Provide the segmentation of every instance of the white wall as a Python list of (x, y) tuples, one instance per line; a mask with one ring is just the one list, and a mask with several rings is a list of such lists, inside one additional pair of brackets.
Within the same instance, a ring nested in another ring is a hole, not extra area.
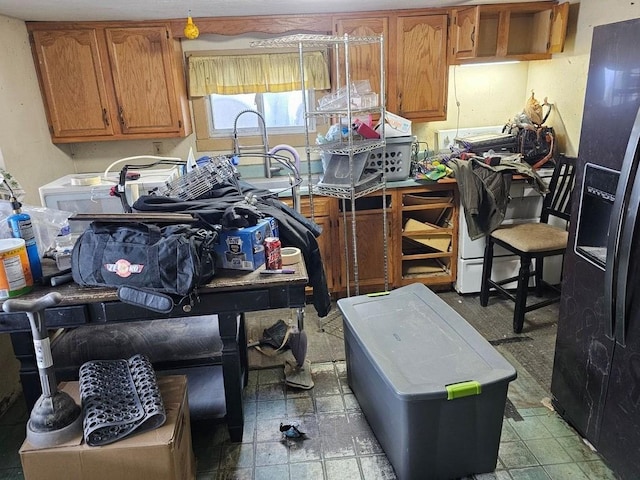
[(70, 157), (60, 149), (54, 146), (51, 142), (28, 39), (25, 22), (0, 16), (0, 102), (0, 145), (7, 170), (21, 183), (27, 192), (27, 203), (40, 204), (36, 187), (62, 175), (73, 172), (74, 165)]
[[(554, 55), (551, 60), (528, 62), (512, 65), (496, 65), (481, 67), (450, 67), (449, 82), (448, 117), (445, 122), (431, 122), (417, 125), (415, 131), (421, 140), (432, 142), (434, 131), (441, 129), (453, 129), (461, 127), (500, 125), (522, 110), (532, 90), (540, 102), (546, 97), (554, 106), (546, 124), (554, 127), (560, 151), (572, 155), (578, 155), (581, 124), (592, 34), (594, 26), (640, 17), (640, 3), (626, 0), (571, 0), (567, 38), (563, 53)], [(458, 101), (460, 105), (460, 116), (456, 116)]]
[(521, 63), (484, 66), (480, 65), (453, 66), (449, 67), (449, 79), (447, 113), (447, 121), (412, 124), (413, 134), (418, 136), (418, 140), (428, 145), (420, 145), (420, 149), (437, 150), (434, 141), (435, 132), (439, 130), (484, 126), (504, 125), (523, 108), (528, 95), (526, 90), (529, 67), (529, 62), (519, 62)]
[[(527, 90), (533, 89), (548, 96), (550, 101), (556, 105), (547, 123), (554, 127), (564, 151), (570, 155), (578, 155), (581, 124), (589, 62), (589, 54), (594, 26), (607, 24), (640, 17), (640, 3), (626, 0), (582, 0), (578, 3), (572, 0), (569, 17), (570, 21), (568, 36), (564, 52), (547, 61), (539, 62), (530, 62)], [(638, 48), (638, 46), (629, 46), (629, 48)]]
[[(29, 192), (26, 200), (39, 203), (35, 187), (58, 175), (57, 171), (64, 171), (72, 167), (72, 163), (68, 157), (52, 146), (47, 127), (24, 22), (0, 16), (0, 67), (0, 147), (6, 168)], [(2, 334), (0, 338), (0, 415), (20, 390), (18, 375), (18, 362), (15, 358), (8, 334)]]

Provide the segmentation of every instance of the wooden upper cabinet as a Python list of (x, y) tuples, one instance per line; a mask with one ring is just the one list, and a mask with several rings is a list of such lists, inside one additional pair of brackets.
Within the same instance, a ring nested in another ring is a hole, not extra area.
[(110, 136), (115, 133), (109, 115), (110, 107), (103, 72), (103, 60), (100, 54), (98, 44), (98, 32), (93, 28), (68, 30), (33, 31), (34, 53), (49, 122), (53, 138), (64, 139), (88, 136)]
[(558, 53), (563, 52), (566, 35), (570, 4), (568, 1), (559, 5), (553, 7), (552, 14), (549, 43), (548, 48), (549, 53)]
[[(378, 14), (346, 14), (334, 19), (334, 33), (338, 35), (348, 34), (354, 36), (370, 36), (383, 34), (385, 39), (385, 63), (384, 67), (386, 100), (386, 109), (391, 112), (413, 120), (442, 120), (446, 119), (447, 75), (447, 17), (446, 13), (436, 14), (427, 14), (425, 10), (407, 11), (403, 13), (390, 13), (385, 16)], [(349, 65), (351, 78), (355, 80), (369, 79), (374, 90), (380, 85), (379, 45), (365, 46), (358, 45), (353, 50), (359, 52), (350, 57)]]
[(436, 15), (414, 15), (397, 17), (396, 56), (397, 60), (396, 91), (395, 100), (398, 114), (409, 119), (419, 119), (442, 120), (446, 119), (447, 84), (448, 76), (447, 47), (447, 28), (448, 18), (446, 14)]
[(137, 28), (109, 28), (105, 30), (114, 87), (118, 108), (118, 117), (124, 134), (137, 133), (180, 132), (180, 119), (178, 115), (178, 103), (174, 93), (175, 89), (173, 81), (171, 55), (166, 29), (162, 27), (141, 27)]
[(171, 39), (167, 25), (121, 26), (114, 24), (74, 24), (68, 27), (60, 24), (38, 24), (27, 24), (32, 34), (32, 47), (53, 141), (59, 143), (110, 140), (182, 137), (191, 133), (191, 127), (179, 41)]
[(562, 52), (567, 27), (569, 3), (560, 4), (556, 1), (538, 1), (506, 4), (489, 4), (466, 8), (453, 8), (451, 12), (450, 43), (451, 63), (467, 63), (509, 60), (539, 60), (551, 58), (552, 53)]
[[(378, 93), (381, 83), (380, 46), (374, 43), (358, 45), (350, 49), (349, 74), (352, 81), (369, 80), (372, 90)], [(385, 60), (384, 71), (388, 72), (388, 55), (389, 21), (387, 17), (372, 17), (370, 18), (344, 18), (335, 20), (335, 33), (341, 36), (346, 33), (350, 36), (365, 37), (376, 37), (384, 34), (384, 56)], [(339, 87), (343, 86), (345, 79), (337, 79), (340, 83)], [(344, 59), (340, 58), (339, 64), (344, 65)], [(388, 97), (388, 88), (385, 93)]]
[(477, 54), (477, 39), (480, 14), (479, 6), (459, 8), (453, 8), (451, 15), (452, 20), (450, 37), (451, 51), (453, 58), (459, 59), (466, 58), (474, 58)]

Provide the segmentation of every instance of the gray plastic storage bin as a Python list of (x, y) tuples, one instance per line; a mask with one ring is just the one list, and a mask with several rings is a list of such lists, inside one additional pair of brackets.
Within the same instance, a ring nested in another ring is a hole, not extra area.
[(391, 463), (399, 480), (416, 479), (450, 479), (495, 470), (508, 385), (516, 376), (516, 371), (474, 328), (423, 284), (416, 283), (379, 296), (360, 296), (338, 300), (338, 306), (344, 317), (344, 333), (348, 381), (373, 431)]

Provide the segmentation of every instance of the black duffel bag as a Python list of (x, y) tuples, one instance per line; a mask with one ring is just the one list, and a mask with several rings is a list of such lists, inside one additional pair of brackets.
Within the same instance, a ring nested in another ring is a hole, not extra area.
[(75, 283), (84, 286), (101, 286), (118, 287), (118, 295), (122, 301), (164, 313), (168, 312), (174, 307), (173, 297), (186, 298), (200, 285), (206, 284), (215, 275), (215, 259), (214, 246), (218, 238), (218, 231), (194, 227), (186, 224), (160, 226), (146, 223), (118, 223), (92, 222), (76, 241), (72, 253), (72, 273)]

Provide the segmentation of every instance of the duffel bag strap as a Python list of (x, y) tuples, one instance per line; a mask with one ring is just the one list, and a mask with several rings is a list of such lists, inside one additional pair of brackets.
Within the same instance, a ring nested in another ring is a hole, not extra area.
[(174, 307), (174, 302), (171, 296), (164, 294), (130, 286), (120, 286), (117, 291), (118, 298), (123, 302), (132, 305), (148, 309), (160, 313), (169, 313)]

